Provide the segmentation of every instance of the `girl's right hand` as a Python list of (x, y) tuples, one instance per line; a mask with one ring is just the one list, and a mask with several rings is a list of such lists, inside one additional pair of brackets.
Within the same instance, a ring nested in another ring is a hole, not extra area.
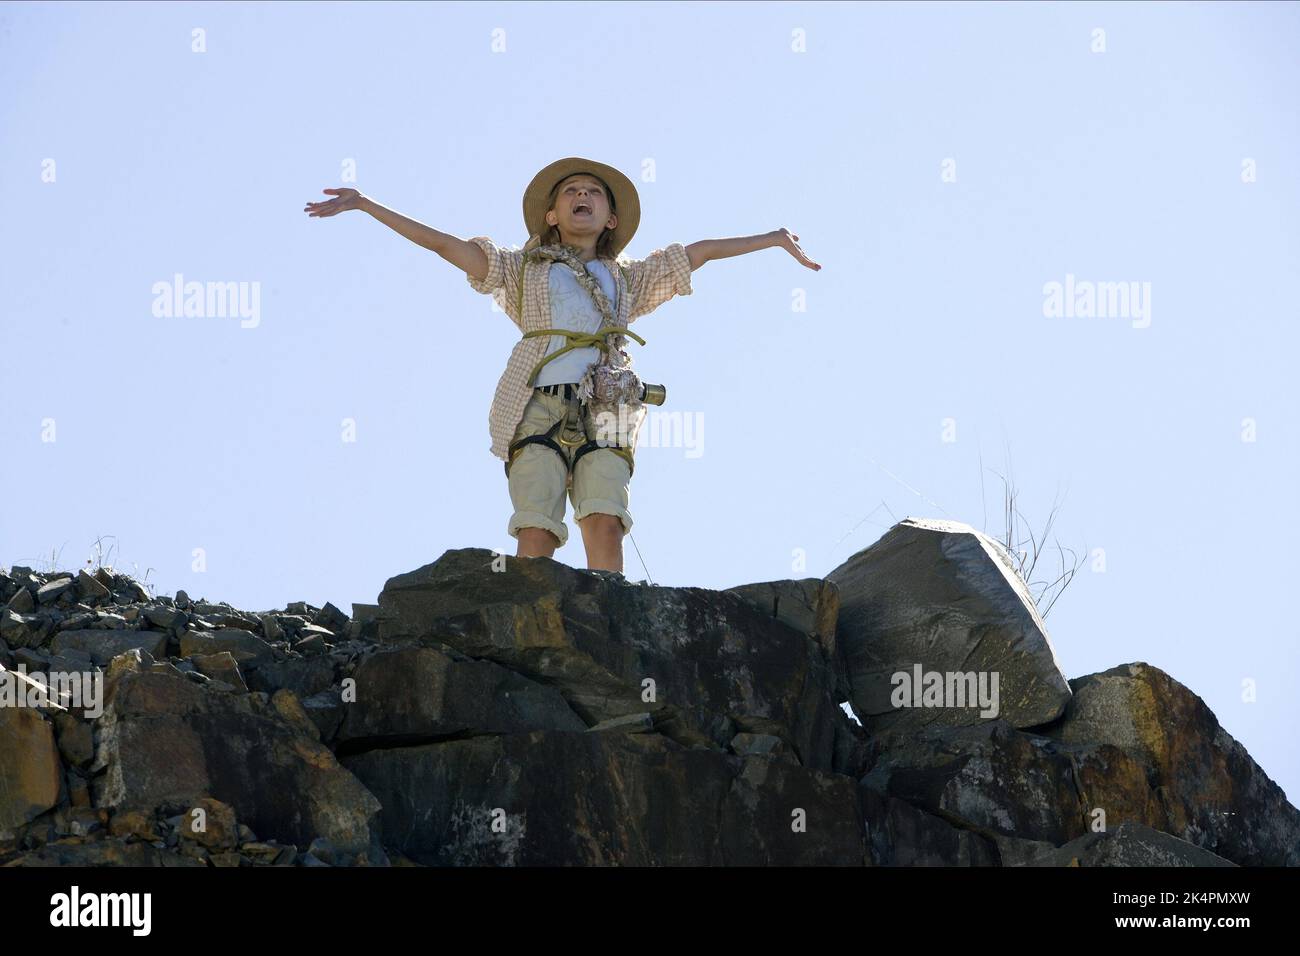
[(327, 194), (334, 194), (336, 198), (320, 202), (309, 202), (304, 209), (311, 217), (328, 217), (344, 211), (359, 208), (366, 197), (357, 190), (350, 188), (327, 188), (322, 191)]

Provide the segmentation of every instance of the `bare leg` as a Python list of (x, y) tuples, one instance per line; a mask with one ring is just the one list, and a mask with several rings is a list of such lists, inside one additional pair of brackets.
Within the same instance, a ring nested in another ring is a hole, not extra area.
[(588, 568), (592, 570), (610, 570), (622, 573), (623, 569), (622, 539), (624, 534), (621, 520), (617, 516), (603, 513), (593, 513), (578, 521), (582, 532), (588, 560)]
[(518, 529), (518, 540), (517, 557), (552, 557), (560, 543), (557, 537), (550, 531), (542, 528), (527, 527)]

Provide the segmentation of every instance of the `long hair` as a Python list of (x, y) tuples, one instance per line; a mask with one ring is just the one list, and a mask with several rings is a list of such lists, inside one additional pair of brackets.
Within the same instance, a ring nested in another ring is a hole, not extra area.
[[(613, 230), (606, 228), (597, 239), (595, 252), (597, 257), (615, 259), (613, 247)], [(559, 245), (562, 241), (560, 232), (557, 226), (548, 226), (541, 234), (540, 245)], [(602, 178), (590, 173), (584, 173), (600, 183), (608, 199), (611, 213), (617, 214), (616, 201), (613, 192)], [(554, 209), (559, 186), (564, 180), (555, 182), (548, 195), (547, 212)], [(570, 174), (566, 179), (578, 174)]]

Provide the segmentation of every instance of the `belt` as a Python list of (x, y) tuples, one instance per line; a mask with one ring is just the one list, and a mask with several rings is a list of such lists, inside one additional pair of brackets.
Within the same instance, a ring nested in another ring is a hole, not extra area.
[(539, 386), (536, 389), (554, 396), (562, 395), (565, 400), (578, 398), (578, 383), (559, 383), (551, 385)]

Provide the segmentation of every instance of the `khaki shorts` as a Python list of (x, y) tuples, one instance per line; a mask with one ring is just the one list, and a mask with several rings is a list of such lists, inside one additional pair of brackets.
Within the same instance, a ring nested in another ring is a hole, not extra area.
[[(563, 546), (568, 540), (568, 529), (564, 522), (566, 493), (574, 508), (574, 520), (578, 521), (593, 513), (616, 515), (621, 519), (624, 536), (631, 530), (633, 519), (628, 509), (631, 472), (621, 454), (606, 448), (599, 448), (586, 453), (573, 465), (574, 448), (567, 448), (567, 465), (552, 447), (539, 443), (528, 443), (515, 458), (508, 472), (509, 493), (514, 509), (508, 525), (508, 533), (517, 539), (519, 528), (534, 527), (551, 531)], [(566, 412), (566, 406), (573, 401), (535, 390), (524, 410), (523, 417), (512, 438), (512, 442), (534, 434), (545, 434)]]

